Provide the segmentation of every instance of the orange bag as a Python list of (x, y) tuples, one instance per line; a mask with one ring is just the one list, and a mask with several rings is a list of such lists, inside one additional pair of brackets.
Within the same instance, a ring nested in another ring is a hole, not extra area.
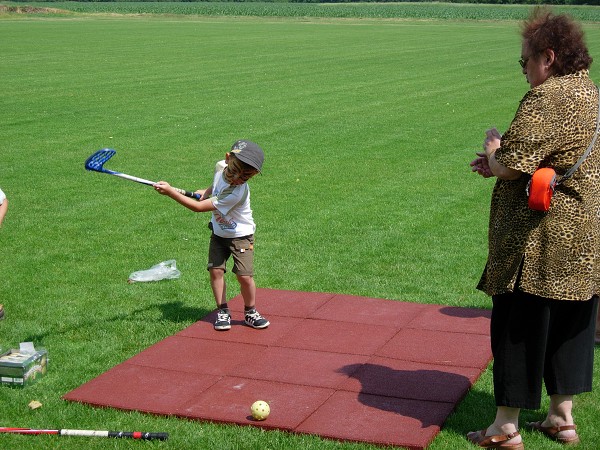
[(597, 85), (599, 99), (598, 112), (596, 122), (596, 129), (590, 144), (584, 153), (572, 167), (557, 181), (555, 170), (549, 167), (545, 167), (537, 169), (529, 181), (526, 189), (526, 193), (528, 197), (528, 205), (530, 209), (540, 211), (548, 211), (550, 207), (550, 203), (555, 189), (557, 185), (561, 184), (570, 177), (571, 177), (587, 157), (595, 146), (596, 140), (600, 130), (600, 89)]
[(549, 167), (544, 167), (535, 171), (529, 182), (527, 190), (528, 196), (528, 205), (530, 209), (540, 211), (548, 211), (555, 187), (557, 183), (555, 170)]

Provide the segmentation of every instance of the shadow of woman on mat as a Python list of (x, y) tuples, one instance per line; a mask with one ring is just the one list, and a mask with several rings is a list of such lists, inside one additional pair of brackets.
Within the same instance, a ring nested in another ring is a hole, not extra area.
[[(386, 366), (368, 363), (347, 365), (337, 370), (360, 383), (357, 400), (364, 405), (419, 420), (424, 428), (431, 426), (441, 426), (460, 401), (464, 398), (471, 386), (471, 381), (466, 376), (450, 372), (452, 368), (448, 366), (448, 371), (419, 369), (415, 370), (398, 370)], [(408, 367), (417, 363), (406, 362)]]

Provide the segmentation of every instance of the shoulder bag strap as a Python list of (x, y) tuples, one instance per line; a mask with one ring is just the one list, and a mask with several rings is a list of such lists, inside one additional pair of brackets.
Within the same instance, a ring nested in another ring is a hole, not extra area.
[(598, 134), (600, 127), (600, 89), (596, 85), (599, 95), (599, 106), (595, 133), (590, 144), (583, 155), (579, 159), (565, 174), (557, 183), (557, 184), (561, 183), (571, 176), (579, 167), (587, 157), (593, 148), (595, 144)]

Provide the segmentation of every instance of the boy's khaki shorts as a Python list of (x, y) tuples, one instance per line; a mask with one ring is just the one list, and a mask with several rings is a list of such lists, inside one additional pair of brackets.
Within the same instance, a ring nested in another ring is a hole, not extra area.
[(236, 238), (223, 238), (212, 233), (210, 240), (208, 262), (207, 269), (221, 269), (226, 273), (226, 264), (230, 256), (233, 256), (234, 263), (232, 272), (241, 276), (254, 276), (254, 270), (253, 264), (254, 254), (254, 236), (252, 235)]

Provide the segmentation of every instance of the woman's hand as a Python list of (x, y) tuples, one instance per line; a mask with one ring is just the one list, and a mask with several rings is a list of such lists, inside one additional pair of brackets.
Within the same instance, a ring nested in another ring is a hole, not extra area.
[(471, 162), (472, 170), (478, 173), (485, 178), (494, 176), (503, 180), (518, 180), (524, 173), (505, 166), (499, 163), (496, 159), (495, 154), (501, 143), (501, 135), (495, 127), (487, 130), (483, 145), (483, 152), (476, 153), (478, 158)]
[(500, 146), (501, 142), (501, 135), (495, 127), (490, 129), (486, 130), (486, 137), (483, 144), (483, 148), (485, 152), (485, 156), (489, 159), (495, 152)]
[(485, 178), (489, 178), (494, 176), (489, 166), (488, 158), (484, 152), (477, 152), (476, 154), (478, 157), (470, 163), (473, 172), (477, 172), (480, 175)]
[(496, 150), (500, 147), (501, 139), (501, 135), (495, 127), (490, 129), (486, 130), (486, 136), (484, 140), (482, 152), (476, 152), (477, 158), (470, 163), (473, 172), (476, 172), (484, 178), (489, 178), (495, 176), (490, 167), (490, 158), (494, 155)]

